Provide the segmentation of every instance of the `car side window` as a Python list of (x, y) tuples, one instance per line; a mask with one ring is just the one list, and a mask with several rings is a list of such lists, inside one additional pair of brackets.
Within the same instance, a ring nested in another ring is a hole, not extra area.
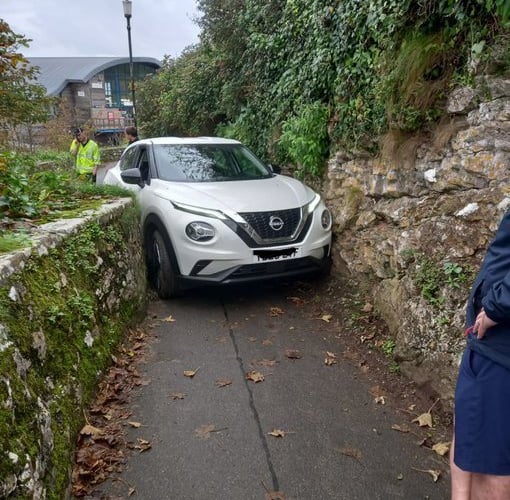
[(149, 178), (149, 172), (150, 168), (149, 163), (148, 153), (146, 149), (143, 149), (140, 154), (139, 160), (138, 163), (138, 167), (140, 170), (142, 179), (146, 182)]
[(255, 159), (254, 158), (253, 154), (246, 149), (239, 148), (231, 153), (235, 157), (235, 161), (243, 175), (250, 177), (254, 176), (256, 177), (260, 177), (260, 165), (255, 164), (255, 160), (259, 163), (258, 159)]
[(214, 170), (213, 178), (217, 176), (225, 176), (229, 177), (235, 174), (235, 167), (227, 156), (225, 151), (219, 149), (211, 151), (211, 157), (213, 161), (212, 169)]
[(132, 168), (133, 168), (137, 165), (135, 163), (138, 150), (138, 148), (134, 147), (131, 148), (125, 151), (120, 160), (120, 170), (123, 171)]

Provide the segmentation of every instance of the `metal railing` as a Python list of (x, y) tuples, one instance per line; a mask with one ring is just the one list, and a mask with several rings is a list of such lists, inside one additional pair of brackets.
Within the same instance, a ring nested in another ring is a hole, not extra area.
[(123, 130), (125, 127), (134, 125), (134, 120), (130, 117), (123, 117), (114, 119), (102, 118), (93, 118), (93, 125), (96, 130), (112, 129)]

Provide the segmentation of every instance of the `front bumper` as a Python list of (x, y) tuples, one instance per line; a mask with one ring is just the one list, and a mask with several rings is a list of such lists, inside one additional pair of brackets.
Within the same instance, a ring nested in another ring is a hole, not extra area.
[[(167, 229), (175, 254), (178, 269), (179, 281), (182, 289), (210, 284), (221, 284), (242, 283), (307, 275), (324, 272), (330, 266), (331, 229), (322, 227), (321, 215), (325, 207), (322, 200), (313, 212), (299, 216), (294, 213), (294, 223), (285, 218), (283, 211), (264, 212), (265, 216), (274, 214), (285, 221), (285, 227), (292, 226), (292, 232), (277, 239), (277, 231), (267, 230), (263, 232), (263, 225), (254, 219), (262, 217), (261, 213), (252, 214), (249, 226), (257, 231), (248, 231), (242, 228), (242, 223), (236, 220), (240, 215), (230, 214), (222, 219), (186, 210), (178, 210), (173, 207), (159, 215)], [(192, 241), (186, 234), (186, 227), (189, 223), (202, 221), (214, 230), (214, 235), (210, 240), (202, 242)], [(248, 219), (247, 214), (243, 214), (244, 220)], [(299, 214), (304, 211), (298, 208)], [(285, 213), (296, 211), (292, 209)]]
[[(185, 289), (208, 285), (225, 285), (238, 284), (286, 279), (324, 274), (328, 272), (331, 266), (330, 250), (330, 246), (326, 245), (322, 250), (323, 254), (323, 258), (318, 258), (310, 256), (293, 259), (287, 259), (272, 261), (239, 265), (230, 268), (213, 274), (203, 275), (198, 274), (179, 277), (180, 286)], [(207, 264), (207, 262), (197, 263), (196, 269), (199, 270), (202, 265)]]

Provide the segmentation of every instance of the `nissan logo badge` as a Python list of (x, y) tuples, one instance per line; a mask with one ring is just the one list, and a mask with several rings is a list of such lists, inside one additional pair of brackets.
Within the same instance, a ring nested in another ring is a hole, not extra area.
[(271, 216), (269, 220), (269, 226), (275, 231), (279, 231), (283, 228), (284, 224), (283, 220), (280, 217), (276, 216)]

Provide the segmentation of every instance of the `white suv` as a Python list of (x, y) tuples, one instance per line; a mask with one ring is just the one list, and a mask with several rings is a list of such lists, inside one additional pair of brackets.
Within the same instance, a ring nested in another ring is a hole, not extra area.
[(125, 149), (117, 165), (107, 172), (103, 183), (117, 185), (135, 190), (140, 209), (149, 280), (161, 298), (170, 298), (183, 289), (206, 284), (227, 284), (296, 276), (328, 271), (330, 264), (332, 216), (318, 194), (296, 179), (277, 174), (253, 154), (246, 146), (235, 140), (209, 137), (189, 138), (164, 137), (137, 141)]

